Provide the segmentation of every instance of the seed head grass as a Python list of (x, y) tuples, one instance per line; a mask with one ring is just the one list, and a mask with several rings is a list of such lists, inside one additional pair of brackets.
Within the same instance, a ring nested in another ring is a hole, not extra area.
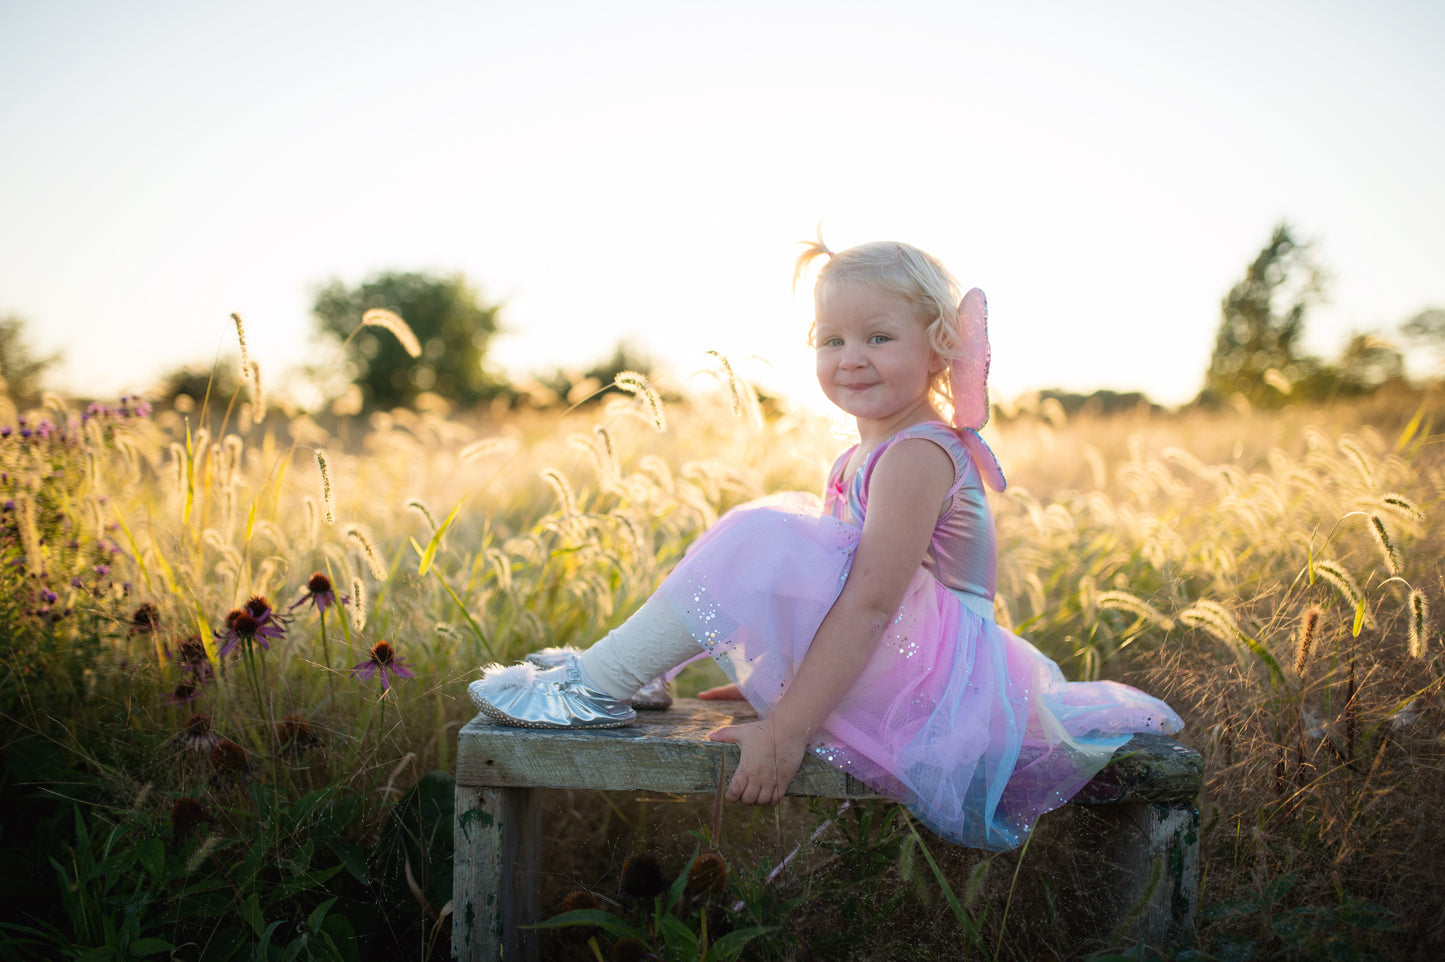
[[(588, 645), (629, 615), (711, 521), (736, 504), (777, 490), (818, 490), (842, 442), (824, 419), (770, 405), (760, 428), (741, 424), (728, 391), (692, 396), (660, 381), (574, 412), (410, 413), (293, 418), (275, 401), (264, 431), (223, 422), (221, 410), (163, 411), (141, 424), (108, 419), (75, 431), (77, 455), (0, 446), (18, 575), (7, 584), (15, 670), (28, 669), (26, 697), (1, 684), (4, 713), (80, 757), (119, 811), (137, 799), (164, 836), (175, 799), (205, 799), (215, 823), (189, 822), (192, 843), (231, 853), (253, 795), (331, 790), (366, 800), (349, 838), (376, 838), (396, 801), (424, 771), (451, 768), (447, 748), (474, 712), (464, 692), (478, 665), (550, 645)], [(1204, 906), (1238, 904), (1287, 874), (1295, 881), (1278, 908), (1217, 925), (1285, 958), (1274, 923), (1295, 910), (1381, 904), (1398, 931), (1354, 933), (1382, 958), (1434, 957), (1445, 890), (1445, 829), (1429, 813), (1441, 795), (1439, 644), (1429, 616), (1443, 585), (1420, 560), (1445, 556), (1438, 508), (1445, 444), (1397, 447), (1396, 403), (1293, 412), (1072, 415), (1021, 412), (988, 428), (1017, 495), (993, 498), (999, 553), (997, 612), (1073, 677), (1132, 682), (1170, 702), (1187, 720), (1181, 739), (1207, 753), (1200, 842), (1207, 869)], [(779, 933), (768, 958), (827, 957), (958, 957), (961, 935), (895, 808), (858, 806), (858, 813), (825, 811), (829, 824), (750, 908)], [(1053, 946), (1087, 944), (1057, 905), (1094, 905), (1086, 857), (1069, 846), (1067, 825), (1091, 815), (1067, 809), (1047, 815), (1025, 858), (957, 850), (921, 836), (957, 896), (1005, 959), (1045, 958)], [(559, 830), (545, 841), (544, 904), (579, 888), (613, 897), (626, 855), (656, 849), (670, 879), (683, 870), (710, 815), (687, 804), (570, 793), (543, 798)], [(717, 850), (735, 884), (760, 886), (756, 866), (777, 863), (821, 825), (803, 798), (765, 812), (726, 806)], [(351, 599), (324, 612), (297, 608), (282, 637), (215, 660), (236, 602), (265, 593), (285, 612), (319, 570)], [(382, 687), (347, 678), (385, 640), (412, 676)], [(467, 499), (424, 577), (419, 556), (438, 519), (412, 505), (452, 506)], [(1402, 559), (1396, 577), (1358, 513), (1379, 517)], [(1256, 651), (1241, 658), (1243, 632), (1281, 665), (1299, 667), (1279, 686)], [(684, 696), (722, 679), (704, 662), (676, 680)], [(210, 720), (203, 751), (174, 736), (197, 714)], [(158, 631), (129, 633), (140, 605), (153, 604)], [(1353, 623), (1360, 602), (1370, 616), (1356, 635)], [(601, 483), (603, 450), (615, 481)]]

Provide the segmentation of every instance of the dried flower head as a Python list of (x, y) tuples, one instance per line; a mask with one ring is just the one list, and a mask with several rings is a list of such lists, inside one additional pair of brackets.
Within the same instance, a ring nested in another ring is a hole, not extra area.
[(667, 880), (659, 863), (655, 857), (647, 853), (641, 853), (630, 856), (624, 861), (621, 874), (620, 891), (624, 897), (645, 900), (654, 898), (664, 893), (667, 888)]
[(648, 956), (649, 951), (645, 943), (635, 937), (627, 936), (614, 943), (609, 954), (610, 962), (643, 962)]
[(277, 742), (284, 751), (300, 752), (320, 744), (320, 739), (307, 721), (298, 714), (293, 713), (286, 716), (276, 724)]
[(180, 642), (177, 652), (172, 656), (168, 645), (165, 653), (170, 657), (174, 657), (179, 663), (182, 672), (193, 674), (198, 682), (205, 682), (213, 677), (214, 671), (207, 654), (205, 646), (199, 635), (191, 635)]
[[(560, 913), (588, 910), (596, 910), (600, 908), (600, 904), (598, 900), (591, 892), (581, 889), (570, 892), (562, 901), (560, 907)], [(585, 942), (599, 934), (600, 928), (594, 925), (578, 925), (569, 929), (569, 938), (577, 942)]]
[(129, 630), (130, 635), (153, 632), (159, 628), (160, 622), (160, 614), (157, 606), (149, 602), (145, 602), (138, 606), (132, 615)]
[(376, 674), (380, 673), (383, 691), (389, 690), (391, 682), (388, 673), (393, 673), (399, 678), (415, 678), (414, 674), (406, 667), (389, 642), (383, 640), (376, 643), (372, 648), (368, 659), (354, 666), (351, 675), (368, 680)]
[(722, 894), (726, 889), (728, 881), (728, 866), (722, 857), (716, 853), (708, 852), (699, 855), (693, 862), (688, 873), (686, 891), (697, 897), (708, 897)]
[(227, 739), (221, 739), (211, 750), (209, 758), (212, 770), (218, 777), (225, 778), (238, 777), (247, 773), (250, 768), (249, 758), (245, 750), (235, 742)]
[(199, 686), (194, 680), (182, 679), (171, 692), (165, 696), (166, 704), (177, 705), (187, 704), (198, 699), (200, 694)]
[(210, 812), (201, 801), (190, 797), (183, 797), (176, 800), (171, 809), (170, 818), (173, 840), (179, 843), (189, 838), (203, 826), (211, 821)]

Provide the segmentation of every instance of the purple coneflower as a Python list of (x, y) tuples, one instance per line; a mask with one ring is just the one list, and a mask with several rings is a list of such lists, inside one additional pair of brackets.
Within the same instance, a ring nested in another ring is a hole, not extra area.
[(269, 641), (283, 639), (285, 631), (284, 619), (270, 608), (269, 604), (263, 596), (254, 596), (241, 608), (235, 609), (227, 615), (224, 642), (217, 655), (224, 657), (242, 643), (259, 642), (263, 649), (269, 650)]
[(308, 580), (305, 587), (305, 594), (298, 600), (290, 606), (288, 610), (293, 610), (309, 601), (313, 603), (317, 611), (323, 613), (331, 606), (335, 604), (346, 604), (349, 600), (346, 596), (337, 596), (330, 578), (325, 573), (315, 572)]
[(414, 678), (413, 672), (407, 669), (388, 641), (380, 641), (371, 648), (369, 659), (353, 667), (352, 676), (369, 679), (379, 671), (381, 676), (383, 692), (388, 690), (390, 685), (389, 672), (395, 673), (398, 678)]
[(195, 714), (190, 717), (181, 729), (177, 736), (182, 743), (192, 750), (208, 752), (216, 746), (220, 740), (219, 736), (215, 733), (210, 717), (204, 714)]

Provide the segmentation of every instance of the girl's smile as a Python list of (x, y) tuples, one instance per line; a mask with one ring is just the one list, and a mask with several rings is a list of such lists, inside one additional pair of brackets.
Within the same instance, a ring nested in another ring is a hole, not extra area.
[(838, 285), (816, 299), (816, 373), (821, 388), (832, 403), (859, 420), (860, 431), (875, 423), (893, 430), (911, 421), (937, 418), (928, 400), (930, 379), (942, 366), (931, 348), (924, 325), (919, 322), (911, 305), (904, 299), (860, 284)]

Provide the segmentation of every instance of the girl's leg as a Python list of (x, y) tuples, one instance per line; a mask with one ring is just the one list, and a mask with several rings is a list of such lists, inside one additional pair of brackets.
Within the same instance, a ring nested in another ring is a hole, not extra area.
[(588, 686), (620, 700), (629, 698), (650, 681), (699, 654), (700, 648), (689, 631), (660, 597), (654, 594), (624, 623), (582, 653), (577, 659), (583, 680)]

